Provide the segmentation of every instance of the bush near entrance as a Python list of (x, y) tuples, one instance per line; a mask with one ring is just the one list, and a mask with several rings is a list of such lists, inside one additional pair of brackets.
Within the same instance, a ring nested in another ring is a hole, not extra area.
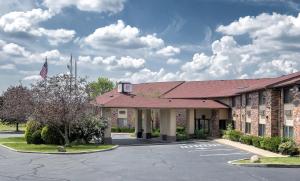
[(233, 130), (231, 125), (229, 125), (223, 136), (224, 139), (228, 139), (232, 141), (237, 141), (245, 144), (252, 145), (256, 147), (270, 151), (287, 155), (295, 155), (299, 153), (299, 150), (293, 140), (289, 138), (282, 138), (277, 136), (273, 137), (261, 137), (249, 135), (245, 135), (239, 131)]
[(116, 133), (134, 133), (135, 132), (135, 128), (121, 127), (111, 127), (111, 132)]

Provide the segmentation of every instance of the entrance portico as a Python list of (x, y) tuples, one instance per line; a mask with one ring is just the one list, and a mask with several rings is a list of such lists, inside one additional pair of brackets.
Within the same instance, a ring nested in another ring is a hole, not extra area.
[[(135, 121), (135, 131), (137, 138), (150, 139), (154, 120), (152, 115), (151, 117), (151, 110), (159, 111), (158, 115), (160, 132), (160, 138), (165, 141), (176, 141), (177, 110), (185, 110), (185, 130), (188, 135), (193, 136), (196, 129), (204, 129), (211, 136), (219, 136), (219, 121), (221, 112), (228, 112), (228, 107), (225, 105), (212, 100), (190, 99), (174, 99), (156, 98), (140, 95), (118, 93), (114, 95), (103, 95), (96, 100), (96, 106), (103, 108), (103, 115), (107, 117), (110, 122), (110, 118), (114, 116), (110, 110), (111, 108), (134, 109), (134, 110), (131, 116)], [(110, 135), (110, 130), (105, 133), (106, 140), (111, 140)], [(111, 129), (111, 123), (109, 123), (108, 129)], [(228, 120), (228, 113), (226, 115)]]

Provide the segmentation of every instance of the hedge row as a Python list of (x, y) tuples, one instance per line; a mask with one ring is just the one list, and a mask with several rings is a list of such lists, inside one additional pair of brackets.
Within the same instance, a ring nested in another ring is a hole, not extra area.
[(134, 133), (135, 132), (135, 128), (121, 127), (112, 127), (111, 130), (111, 132), (118, 133)]
[(299, 151), (295, 143), (292, 139), (286, 138), (282, 138), (277, 136), (273, 137), (261, 137), (249, 135), (244, 135), (242, 132), (230, 129), (224, 132), (223, 138), (228, 139), (233, 141), (237, 141), (243, 143), (243, 144), (252, 145), (259, 148), (278, 153), (289, 155), (295, 155), (299, 153)]

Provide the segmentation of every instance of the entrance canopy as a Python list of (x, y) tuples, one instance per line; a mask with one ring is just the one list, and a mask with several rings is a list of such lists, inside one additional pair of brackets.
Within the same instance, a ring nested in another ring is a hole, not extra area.
[(126, 94), (118, 93), (112, 94), (108, 93), (103, 95), (96, 98), (96, 104), (102, 107), (113, 108), (198, 108), (221, 109), (228, 108), (227, 106), (218, 102), (213, 100), (197, 99), (172, 99), (152, 97), (140, 95)]

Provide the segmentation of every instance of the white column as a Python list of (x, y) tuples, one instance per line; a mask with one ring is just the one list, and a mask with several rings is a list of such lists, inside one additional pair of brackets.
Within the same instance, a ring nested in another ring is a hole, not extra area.
[(149, 139), (150, 137), (151, 139), (151, 111), (150, 109), (146, 109), (142, 111), (142, 122), (143, 134), (143, 138)]
[(195, 126), (195, 120), (194, 109), (187, 109), (186, 112), (186, 131), (188, 135), (192, 135), (194, 134)]
[(103, 108), (102, 111), (102, 116), (108, 121), (107, 125), (108, 123), (108, 126), (104, 133), (104, 143), (106, 144), (110, 144), (112, 143), (111, 132), (111, 109), (109, 108)]
[(162, 109), (160, 112), (160, 131), (161, 137), (163, 140), (170, 141), (175, 141), (176, 139), (176, 110), (174, 109)]

